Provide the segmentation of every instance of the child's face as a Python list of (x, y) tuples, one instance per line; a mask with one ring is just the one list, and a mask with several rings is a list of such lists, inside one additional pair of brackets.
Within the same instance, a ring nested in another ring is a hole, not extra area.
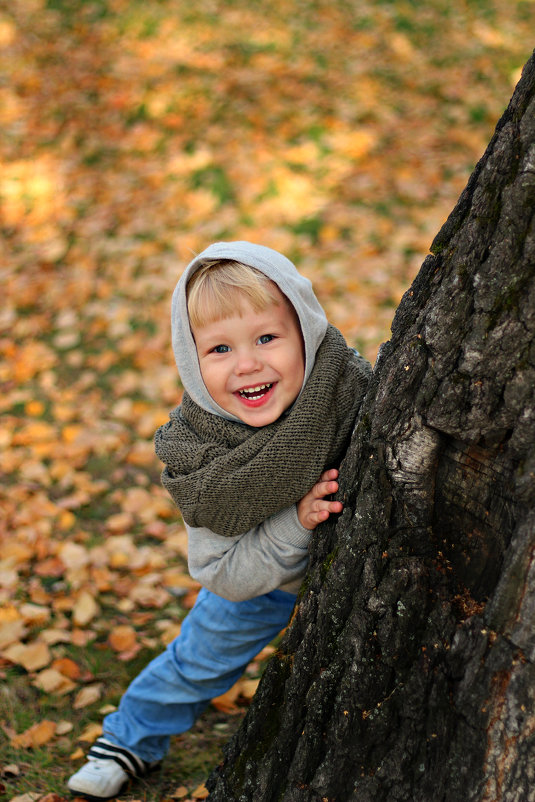
[(295, 313), (280, 291), (275, 287), (280, 303), (271, 305), (259, 313), (246, 301), (241, 301), (240, 314), (204, 325), (193, 329), (202, 378), (211, 397), (221, 408), (237, 417), (250, 426), (261, 427), (273, 422), (295, 401), (301, 389), (304, 376), (304, 356), (301, 332)]

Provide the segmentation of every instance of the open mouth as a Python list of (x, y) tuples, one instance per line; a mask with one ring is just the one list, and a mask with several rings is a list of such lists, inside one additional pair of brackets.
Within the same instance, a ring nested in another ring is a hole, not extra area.
[(242, 389), (238, 391), (239, 396), (244, 399), (250, 401), (256, 401), (261, 399), (270, 391), (274, 384), (270, 383), (268, 384), (263, 384), (252, 387)]

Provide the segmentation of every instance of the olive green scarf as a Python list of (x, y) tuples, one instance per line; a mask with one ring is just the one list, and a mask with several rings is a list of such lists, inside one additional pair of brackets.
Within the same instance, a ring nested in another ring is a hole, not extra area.
[(170, 414), (170, 421), (158, 429), (155, 436), (156, 453), (165, 465), (162, 475), (162, 482), (179, 508), (185, 521), (192, 527), (206, 527), (219, 535), (232, 536), (244, 533), (279, 511), (299, 501), (311, 488), (325, 468), (338, 466), (345, 452), (358, 410), (364, 396), (371, 371), (369, 364), (348, 347), (339, 331), (330, 325), (318, 351), (313, 369), (298, 399), (287, 413), (271, 424), (258, 428), (227, 420), (203, 410), (185, 392), (181, 405)]

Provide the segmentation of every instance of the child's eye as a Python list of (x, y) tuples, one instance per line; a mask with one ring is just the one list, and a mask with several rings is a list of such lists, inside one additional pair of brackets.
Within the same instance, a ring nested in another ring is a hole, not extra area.
[(274, 339), (274, 335), (268, 334), (263, 334), (265, 335), (261, 335), (258, 339), (258, 343), (261, 344), (265, 344), (273, 340)]
[(230, 347), (226, 345), (222, 344), (215, 346), (212, 350), (212, 352), (219, 353), (226, 353), (230, 351)]

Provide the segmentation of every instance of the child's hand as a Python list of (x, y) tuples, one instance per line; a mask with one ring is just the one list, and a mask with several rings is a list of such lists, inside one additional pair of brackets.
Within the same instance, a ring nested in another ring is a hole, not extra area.
[(338, 486), (337, 478), (339, 473), (337, 469), (329, 469), (322, 474), (319, 480), (312, 488), (297, 504), (297, 512), (299, 521), (304, 528), (309, 529), (314, 529), (319, 523), (327, 520), (330, 514), (342, 512), (343, 504), (339, 501), (328, 501), (324, 500), (327, 495), (337, 492)]

